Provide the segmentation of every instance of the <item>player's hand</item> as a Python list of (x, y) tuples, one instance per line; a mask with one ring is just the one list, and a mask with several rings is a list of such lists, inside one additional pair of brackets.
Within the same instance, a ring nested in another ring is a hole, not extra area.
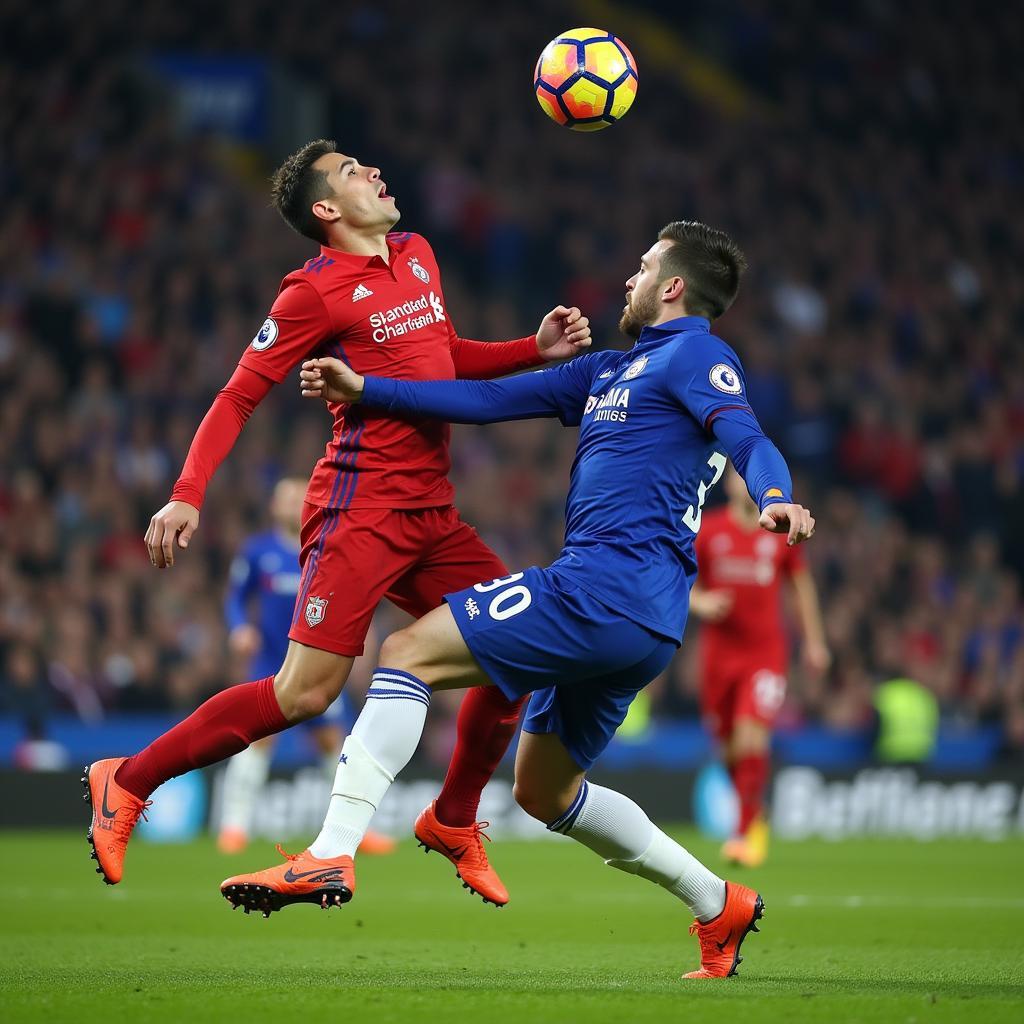
[(300, 385), (303, 397), (318, 398), (333, 403), (342, 404), (358, 402), (362, 398), (364, 378), (340, 360), (331, 356), (304, 361), (300, 373)]
[(253, 625), (249, 623), (243, 623), (232, 629), (227, 639), (232, 652), (244, 658), (250, 658), (256, 654), (262, 645), (260, 631)]
[(152, 517), (144, 538), (151, 562), (156, 568), (166, 568), (174, 565), (174, 540), (183, 549), (187, 548), (191, 537), (198, 527), (200, 515), (199, 510), (187, 502), (173, 499)]
[(759, 525), (768, 531), (774, 533), (788, 533), (787, 544), (794, 545), (810, 538), (814, 534), (815, 521), (806, 508), (796, 503), (774, 503), (765, 507), (760, 516)]
[(729, 613), (733, 607), (734, 599), (732, 592), (722, 590), (704, 591), (700, 597), (699, 606), (694, 606), (691, 602), (691, 606), (701, 619), (714, 623), (723, 620)]
[(827, 671), (831, 664), (832, 660), (831, 652), (824, 643), (816, 642), (807, 642), (803, 645), (802, 654), (802, 659), (807, 670), (815, 677), (820, 677)]
[(548, 361), (568, 358), (591, 346), (591, 332), (588, 318), (582, 315), (577, 307), (567, 307), (559, 305), (549, 312), (541, 322), (536, 335), (538, 351), (542, 358)]

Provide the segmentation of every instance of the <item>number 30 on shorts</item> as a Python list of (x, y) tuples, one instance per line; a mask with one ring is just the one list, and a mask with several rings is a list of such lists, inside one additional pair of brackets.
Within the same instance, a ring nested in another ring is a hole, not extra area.
[(493, 619), (499, 621), (508, 619), (526, 610), (532, 602), (532, 596), (528, 588), (522, 584), (514, 585), (525, 576), (522, 571), (489, 582), (476, 584), (473, 589), (482, 594), (500, 591), (491, 599), (487, 609), (488, 615)]

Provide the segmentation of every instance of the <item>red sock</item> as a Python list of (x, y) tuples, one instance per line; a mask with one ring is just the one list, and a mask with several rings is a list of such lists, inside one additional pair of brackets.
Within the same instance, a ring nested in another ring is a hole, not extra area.
[(730, 775), (739, 800), (739, 818), (738, 835), (744, 835), (755, 818), (762, 813), (764, 793), (769, 773), (769, 757), (765, 754), (744, 755), (733, 763), (730, 769)]
[(442, 824), (454, 827), (467, 827), (476, 821), (482, 790), (493, 774), (505, 753), (514, 734), (525, 698), (510, 701), (496, 685), (471, 688), (463, 699), (458, 716), (456, 744), (442, 789), (437, 799), (435, 811)]
[(212, 764), (239, 752), (256, 740), (287, 728), (289, 724), (282, 714), (274, 690), (274, 676), (255, 681), (236, 685), (211, 697), (187, 718), (156, 739), (142, 751), (126, 760), (116, 772), (115, 781), (131, 793), (144, 800), (163, 782), (194, 769)]

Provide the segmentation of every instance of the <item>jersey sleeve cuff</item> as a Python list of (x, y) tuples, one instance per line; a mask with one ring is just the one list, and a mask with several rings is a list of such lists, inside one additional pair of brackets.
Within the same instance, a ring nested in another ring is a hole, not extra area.
[(365, 375), (363, 379), (363, 390), (359, 403), (379, 407), (388, 408), (393, 400), (396, 389), (394, 380), (370, 375)]
[(543, 357), (539, 351), (537, 343), (537, 336), (534, 334), (519, 340), (518, 344), (522, 347), (522, 369), (529, 369), (547, 365), (548, 361)]
[(202, 506), (204, 495), (199, 489), (190, 483), (180, 481), (175, 484), (170, 497), (170, 501), (182, 501), (187, 503), (200, 510)]
[(759, 502), (759, 510), (763, 512), (766, 507), (773, 504), (782, 503), (792, 503), (792, 496), (783, 489), (776, 486), (772, 486), (763, 493)]

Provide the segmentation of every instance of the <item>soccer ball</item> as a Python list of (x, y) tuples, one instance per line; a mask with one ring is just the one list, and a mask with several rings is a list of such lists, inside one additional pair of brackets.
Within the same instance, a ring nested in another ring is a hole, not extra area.
[(590, 28), (576, 28), (561, 34), (544, 48), (537, 62), (534, 78), (535, 93), (541, 108), (555, 122), (576, 131), (596, 131), (607, 127), (622, 118), (632, 105), (637, 91), (638, 79), (635, 60), (623, 42), (609, 32)]

